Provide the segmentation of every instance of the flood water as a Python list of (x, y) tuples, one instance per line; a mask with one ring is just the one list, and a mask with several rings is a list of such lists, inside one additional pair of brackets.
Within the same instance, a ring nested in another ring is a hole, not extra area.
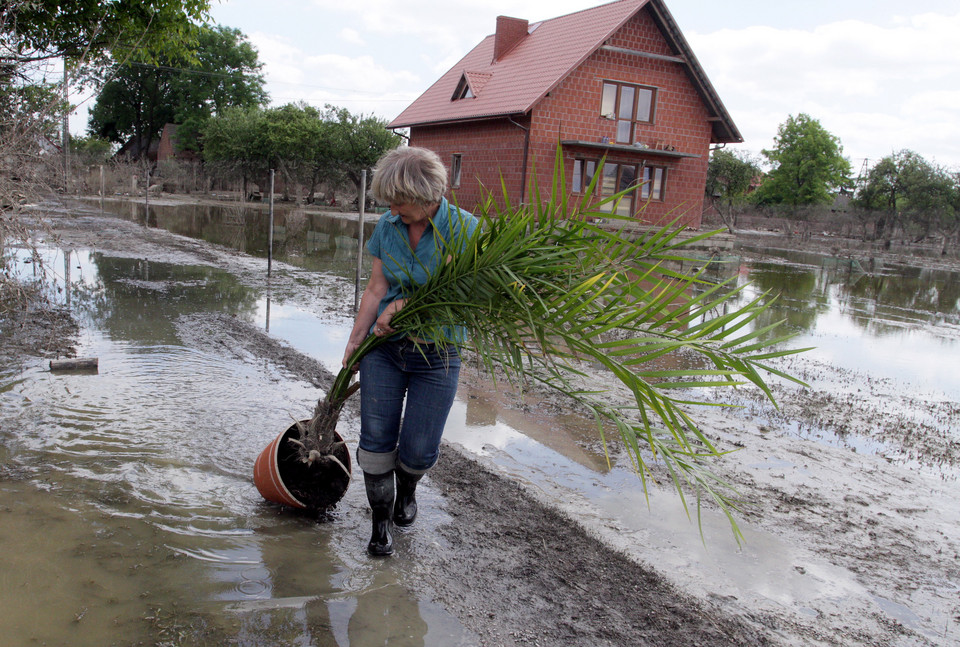
[[(174, 323), (178, 316), (204, 310), (221, 311), (265, 323), (266, 296), (244, 287), (231, 274), (211, 267), (175, 265), (76, 251), (65, 258), (61, 250), (48, 250), (48, 267), (70, 269), (71, 289), (60, 293), (83, 323), (78, 355), (100, 358), (96, 374), (49, 372), (43, 362), (0, 369), (0, 619), (4, 645), (471, 645), (477, 642), (449, 613), (416, 590), (417, 580), (401, 560), (369, 560), (363, 551), (369, 531), (363, 487), (351, 487), (335, 518), (320, 524), (265, 504), (251, 483), (255, 455), (298, 414), (309, 412), (318, 395), (314, 387), (291, 380), (264, 363), (232, 359), (213, 349), (192, 349), (180, 343)], [(426, 534), (399, 541), (414, 560), (418, 541), (429, 541), (430, 529), (448, 518), (439, 506), (423, 518)], [(285, 307), (277, 307), (277, 322), (285, 320)]]
[[(409, 559), (369, 560), (363, 552), (368, 528), (363, 487), (351, 487), (332, 520), (319, 524), (264, 504), (250, 482), (253, 461), (261, 448), (318, 398), (314, 387), (288, 379), (266, 363), (231, 358), (216, 349), (191, 348), (180, 341), (174, 321), (183, 314), (223, 311), (251, 322), (336, 371), (349, 325), (330, 323), (293, 299), (278, 302), (218, 268), (162, 263), (51, 248), (46, 250), (48, 266), (61, 269), (59, 297), (80, 317), (83, 329), (78, 355), (99, 357), (97, 374), (51, 374), (42, 362), (0, 369), (0, 616), (5, 644), (181, 644), (410, 646), (475, 644), (474, 637), (440, 606), (418, 591), (414, 563), (418, 542), (430, 542), (431, 529), (449, 519), (427, 489), (418, 531), (402, 537)], [(735, 255), (710, 271), (753, 283), (749, 291), (770, 289), (783, 295), (768, 319), (787, 319), (796, 347), (815, 346), (814, 357), (849, 370), (851, 378), (836, 389), (857, 389), (859, 380), (884, 379), (924, 397), (960, 400), (960, 374), (954, 369), (960, 328), (960, 276), (899, 266), (859, 268), (841, 260), (785, 252), (758, 263), (741, 262)], [(542, 419), (501, 405), (496, 393), (463, 389), (451, 415), (446, 438), (485, 458), (550, 497), (582, 497), (595, 503), (598, 517), (617, 514), (627, 499), (646, 509), (635, 475), (627, 466), (609, 466), (593, 439), (592, 423), (574, 417)], [(356, 264), (356, 223), (347, 219), (280, 212), (274, 259), (300, 267), (304, 290), (319, 289), (327, 274), (352, 279)], [(150, 207), (122, 205), (116, 215), (256, 255), (266, 255), (265, 210), (247, 213), (237, 208)], [(629, 521), (640, 534), (654, 526), (691, 554), (699, 549), (699, 535), (675, 504), (662, 500), (650, 516)], [(778, 543), (748, 530), (748, 563), (724, 572), (747, 582), (775, 562), (792, 563)], [(727, 550), (723, 518), (705, 517), (715, 560)], [(790, 590), (797, 601), (817, 592)]]

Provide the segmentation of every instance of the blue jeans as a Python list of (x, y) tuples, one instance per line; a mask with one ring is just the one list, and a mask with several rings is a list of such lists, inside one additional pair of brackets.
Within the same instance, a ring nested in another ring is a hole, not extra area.
[(357, 464), (365, 471), (374, 474), (381, 474), (393, 469), (394, 465), (401, 464), (408, 473), (423, 474), (436, 463), (443, 430), (456, 393), (461, 361), (456, 346), (438, 347), (434, 344), (418, 344), (406, 338), (396, 341), (389, 341), (370, 352), (360, 361), (361, 427)]

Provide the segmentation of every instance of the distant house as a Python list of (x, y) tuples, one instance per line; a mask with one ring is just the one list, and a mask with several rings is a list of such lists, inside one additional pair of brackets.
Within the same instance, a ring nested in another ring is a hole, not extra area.
[(118, 150), (115, 156), (128, 158), (134, 160), (141, 160), (145, 156), (148, 161), (154, 163), (172, 159), (182, 161), (199, 161), (200, 157), (195, 151), (186, 150), (184, 151), (178, 150), (177, 132), (179, 127), (175, 124), (168, 123), (163, 126), (159, 140), (146, 136), (139, 138), (135, 135), (130, 137)]
[(141, 160), (145, 157), (150, 162), (156, 162), (159, 145), (159, 141), (150, 138), (146, 136), (140, 137), (134, 135), (129, 138), (117, 151), (114, 155), (115, 158), (124, 158), (134, 161)]
[(194, 162), (200, 160), (200, 156), (196, 151), (188, 150), (179, 150), (179, 142), (177, 137), (178, 125), (167, 122), (163, 128), (157, 151), (157, 162), (172, 159), (182, 161)]
[(498, 16), (495, 33), (485, 38), (389, 124), (389, 128), (410, 128), (410, 145), (427, 147), (439, 153), (451, 170), (451, 186), (459, 204), (468, 209), (480, 202), (482, 185), (500, 194), (501, 177), (512, 202), (531, 201), (534, 183), (548, 191), (558, 142), (562, 147), (567, 182), (573, 197), (583, 192), (604, 157), (606, 161), (598, 183), (602, 194), (610, 195), (635, 183), (643, 183), (632, 199), (621, 201), (618, 211), (648, 222), (660, 223), (682, 215), (685, 226), (699, 228), (710, 145), (739, 142), (743, 139), (662, 0), (623, 0), (533, 24), (523, 19)]

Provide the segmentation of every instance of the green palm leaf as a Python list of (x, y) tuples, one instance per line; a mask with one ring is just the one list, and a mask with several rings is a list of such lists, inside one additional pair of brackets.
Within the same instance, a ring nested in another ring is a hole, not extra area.
[[(690, 259), (685, 247), (710, 235), (704, 234), (685, 239), (670, 225), (637, 236), (596, 224), (597, 219), (626, 225), (632, 221), (589, 206), (599, 171), (585, 193), (585, 201), (574, 205), (567, 200), (560, 150), (549, 201), (541, 201), (537, 188), (533, 205), (510, 206), (503, 189), (504, 209), (488, 195), (475, 215), (482, 221), (473, 234), (454, 232), (444, 249), (463, 250), (433, 271), (390, 322), (398, 330), (444, 343), (454, 343), (449, 334), (454, 326), (465, 326), (478, 362), (489, 370), (500, 367), (515, 384), (538, 383), (566, 394), (594, 416), (606, 451), (609, 430), (617, 430), (646, 489), (653, 462), (662, 461), (685, 506), (690, 492), (700, 499), (710, 499), (726, 513), (736, 536), (740, 536), (733, 513), (739, 507), (735, 492), (709, 470), (710, 460), (722, 456), (683, 408), (697, 400), (673, 398), (679, 389), (734, 386), (753, 383), (774, 399), (761, 373), (794, 379), (760, 362), (799, 351), (770, 349), (787, 337), (769, 338), (770, 327), (742, 333), (769, 304), (766, 294), (722, 315), (711, 316), (741, 292), (725, 284), (710, 285), (699, 275), (675, 271), (669, 264)], [(604, 384), (583, 388), (582, 361), (598, 365), (633, 395), (630, 406), (611, 406), (603, 401)], [(321, 404), (338, 412), (348, 395), (353, 364), (385, 340), (371, 336), (348, 359), (348, 363)], [(694, 358), (687, 368), (662, 369), (649, 363), (672, 353)]]

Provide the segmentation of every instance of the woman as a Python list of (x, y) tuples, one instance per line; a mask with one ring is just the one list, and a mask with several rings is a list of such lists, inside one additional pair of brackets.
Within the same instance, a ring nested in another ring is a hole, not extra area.
[[(356, 460), (363, 472), (373, 523), (368, 552), (376, 557), (393, 554), (391, 521), (399, 526), (411, 526), (417, 514), (416, 484), (437, 460), (442, 432), (456, 392), (460, 363), (457, 347), (399, 333), (390, 325), (393, 317), (403, 306), (407, 295), (426, 280), (430, 273), (459, 250), (450, 248), (450, 240), (463, 240), (460, 232), (472, 233), (478, 222), (472, 215), (449, 204), (443, 196), (447, 187), (447, 172), (438, 156), (425, 148), (404, 147), (388, 152), (375, 167), (370, 190), (376, 199), (390, 204), (390, 211), (381, 217), (366, 247), (373, 258), (373, 266), (344, 355), (344, 363), (369, 333), (390, 339), (360, 360), (361, 430)], [(462, 339), (462, 331), (451, 330), (446, 339)]]

